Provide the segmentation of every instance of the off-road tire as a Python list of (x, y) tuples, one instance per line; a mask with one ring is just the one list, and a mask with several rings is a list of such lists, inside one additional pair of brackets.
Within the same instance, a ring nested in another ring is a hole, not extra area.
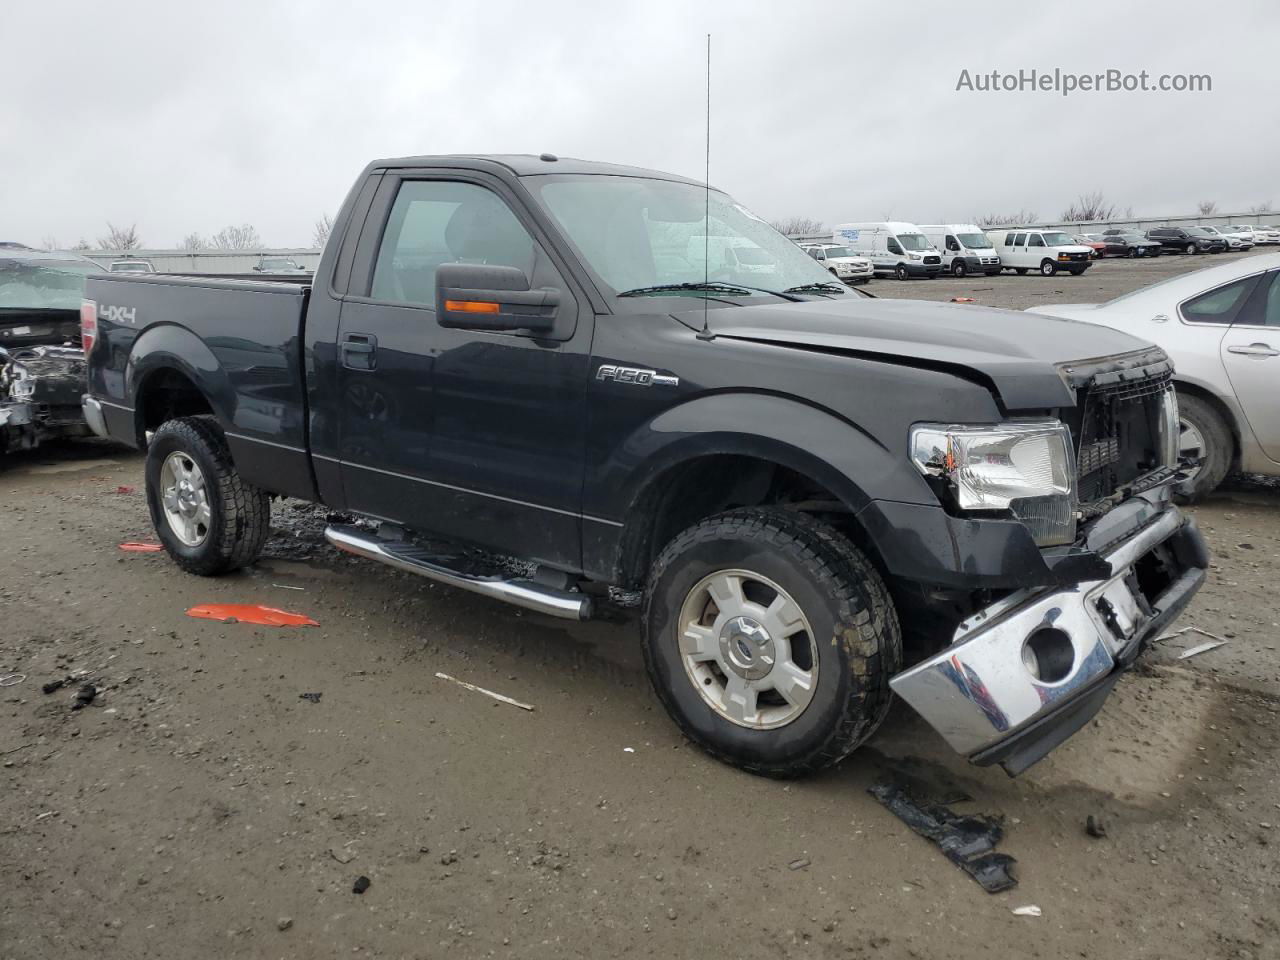
[[(257, 559), (268, 536), (270, 525), (270, 499), (267, 493), (245, 482), (236, 471), (225, 437), (212, 416), (193, 416), (167, 421), (156, 430), (148, 446), (145, 469), (147, 502), (156, 533), (172, 560), (187, 572), (203, 576), (216, 576), (244, 567)], [(197, 464), (204, 475), (211, 514), (208, 533), (198, 546), (187, 546), (174, 535), (164, 514), (159, 480), (162, 465), (169, 454), (182, 451)]]
[(1231, 430), (1218, 412), (1208, 403), (1196, 396), (1180, 392), (1178, 396), (1179, 417), (1188, 421), (1196, 427), (1204, 442), (1203, 456), (1200, 470), (1193, 479), (1190, 492), (1177, 497), (1182, 503), (1196, 503), (1210, 493), (1220, 484), (1230, 470), (1234, 453), (1234, 440)]
[[(801, 777), (838, 763), (872, 735), (888, 711), (891, 700), (889, 680), (902, 667), (901, 630), (888, 590), (875, 567), (851, 542), (833, 528), (806, 515), (772, 508), (743, 508), (708, 518), (683, 531), (664, 547), (652, 566), (642, 608), (642, 645), (647, 672), (660, 700), (684, 734), (716, 758), (756, 774), (779, 778)], [(717, 570), (733, 568), (762, 573), (784, 588), (801, 607), (813, 628), (812, 645), (818, 664), (817, 690), (805, 711), (784, 726), (763, 730), (751, 729), (726, 720), (705, 701), (688, 676), (679, 652), (678, 619), (687, 594), (703, 577)]]

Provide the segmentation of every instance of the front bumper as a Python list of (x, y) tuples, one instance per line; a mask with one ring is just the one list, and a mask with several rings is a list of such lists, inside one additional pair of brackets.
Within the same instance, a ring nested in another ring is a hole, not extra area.
[[(1129, 503), (1113, 510), (1114, 518), (1094, 533), (1100, 538), (1114, 538), (1125, 517), (1142, 525), (1098, 551), (1111, 570), (1070, 586), (1020, 590), (974, 615), (958, 627), (950, 647), (891, 679), (891, 688), (921, 714), (955, 750), (979, 765), (1001, 763), (1011, 776), (1020, 773), (1068, 738), (1096, 713), (1119, 672), (1132, 663), (1149, 639), (1165, 629), (1184, 608), (1203, 582), (1209, 555), (1196, 525), (1170, 506), (1152, 516), (1148, 502)], [(1048, 640), (1055, 659), (1053, 675), (1041, 680), (1024, 661), (1024, 649), (1032, 635)]]

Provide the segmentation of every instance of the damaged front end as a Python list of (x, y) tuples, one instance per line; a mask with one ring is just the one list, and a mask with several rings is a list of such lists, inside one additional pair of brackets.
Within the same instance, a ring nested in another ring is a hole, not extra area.
[(0, 347), (0, 453), (33, 448), (46, 440), (58, 437), (78, 437), (90, 434), (80, 406), (85, 382), (85, 360), (83, 350), (76, 346), (38, 345), (9, 349)]
[(1078, 394), (1076, 408), (1062, 411), (1061, 421), (1071, 438), (1072, 542), (1041, 547), (1041, 557), (1053, 580), (1017, 589), (978, 609), (957, 625), (948, 647), (892, 678), (891, 686), (957, 750), (978, 765), (1000, 763), (1011, 776), (1024, 771), (1080, 729), (1099, 709), (1124, 668), (1181, 613), (1203, 582), (1210, 558), (1197, 526), (1176, 509), (1170, 495), (1182, 478), (1177, 461), (1177, 412), (1168, 359), (1158, 350), (1062, 367), (1063, 380)]

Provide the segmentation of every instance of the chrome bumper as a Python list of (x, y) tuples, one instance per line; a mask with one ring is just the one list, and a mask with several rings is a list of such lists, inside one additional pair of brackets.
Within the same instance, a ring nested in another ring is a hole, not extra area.
[[(890, 687), (922, 715), (956, 751), (978, 762), (1001, 762), (1013, 774), (1041, 757), (1086, 722), (1102, 699), (1081, 719), (1071, 706), (1097, 689), (1136, 653), (1136, 647), (1151, 633), (1166, 626), (1180, 612), (1203, 580), (1204, 572), (1199, 565), (1176, 571), (1171, 585), (1156, 599), (1137, 596), (1128, 579), (1137, 560), (1175, 535), (1191, 539), (1200, 555), (1204, 553), (1199, 532), (1176, 509), (1170, 508), (1103, 556), (1112, 565), (1110, 578), (1079, 583), (1069, 587), (1017, 591), (959, 625), (949, 648), (892, 678)], [(1013, 770), (999, 748), (1034, 728), (1043, 750)], [(1047, 671), (1026, 648), (1032, 635), (1051, 641), (1038, 649), (1053, 651)], [(1055, 715), (1075, 724), (1055, 737), (1044, 727)]]
[(82, 410), (85, 420), (95, 435), (106, 438), (108, 434), (101, 403), (91, 395), (82, 395)]

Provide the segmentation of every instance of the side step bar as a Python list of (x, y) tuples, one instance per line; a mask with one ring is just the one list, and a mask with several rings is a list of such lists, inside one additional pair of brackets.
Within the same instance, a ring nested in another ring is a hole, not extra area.
[(376, 561), (459, 588), (553, 616), (573, 620), (588, 620), (593, 614), (592, 599), (584, 594), (551, 588), (527, 579), (508, 579), (467, 574), (446, 566), (440, 558), (413, 544), (383, 541), (359, 528), (343, 525), (335, 525), (325, 528), (325, 539), (341, 551)]

